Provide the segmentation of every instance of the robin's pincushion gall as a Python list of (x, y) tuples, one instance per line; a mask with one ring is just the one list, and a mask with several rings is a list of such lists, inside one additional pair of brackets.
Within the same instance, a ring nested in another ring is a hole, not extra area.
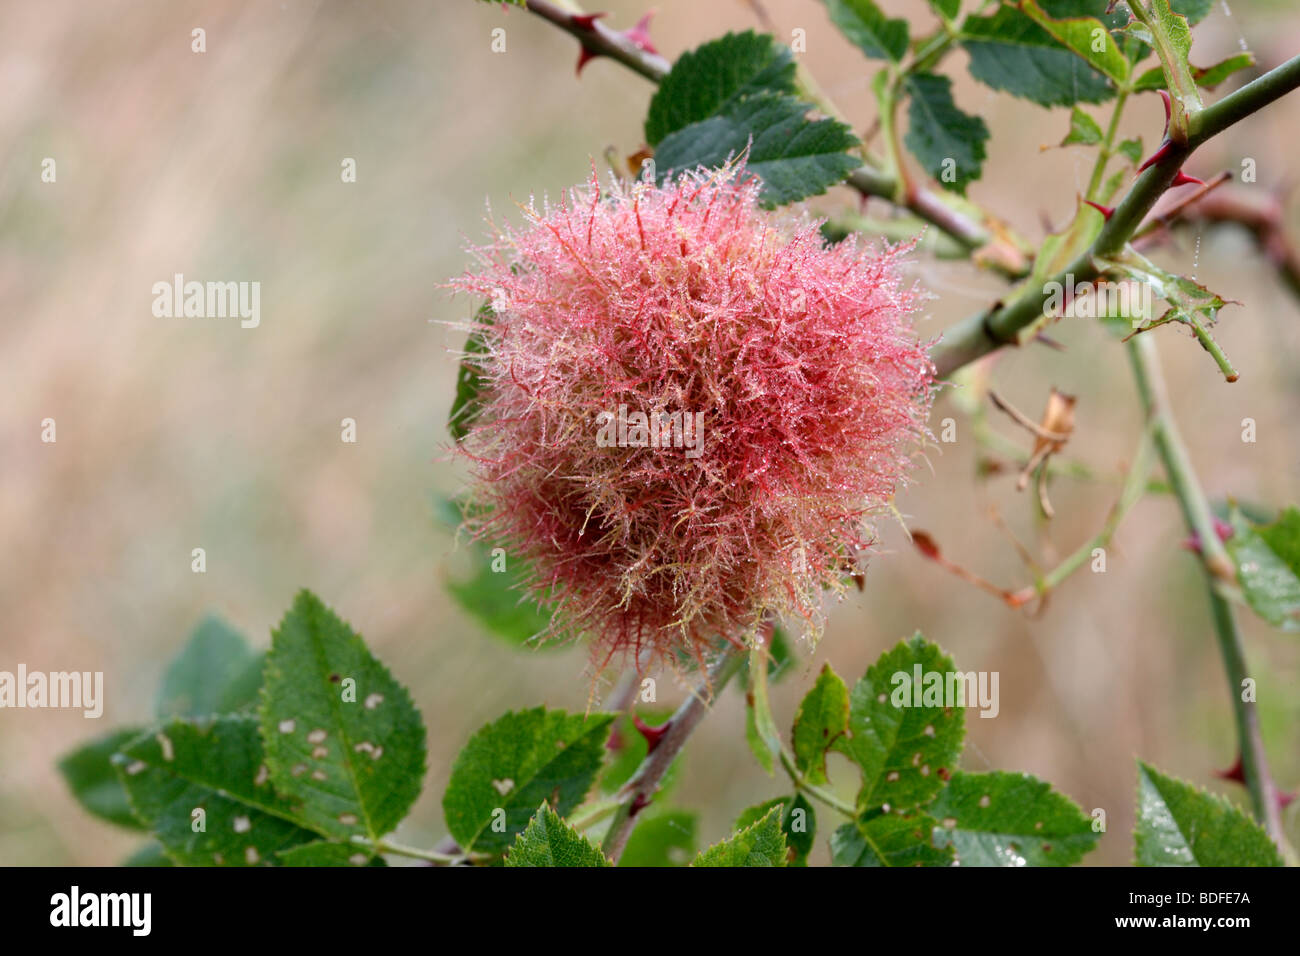
[(812, 631), (820, 627), (822, 591), (841, 588), (860, 550), (871, 543), (870, 519), (887, 508), (924, 439), (934, 370), (910, 323), (923, 294), (900, 278), (901, 248), (867, 249), (850, 240), (828, 248), (814, 223), (759, 207), (759, 183), (739, 164), (718, 171), (689, 173), (663, 186), (616, 183), (602, 194), (595, 177), (553, 205), (525, 209), (526, 223), (474, 250), (481, 266), (451, 283), (492, 303), (489, 319), (475, 324), (483, 348), (465, 357), (482, 381), (477, 415), (459, 447), (473, 464), (472, 529), (529, 563), (531, 594), (553, 613), (550, 637), (588, 637), (598, 668), (620, 654), (641, 666), (683, 652), (698, 659), (723, 641), (742, 642), (766, 612), (801, 618)]

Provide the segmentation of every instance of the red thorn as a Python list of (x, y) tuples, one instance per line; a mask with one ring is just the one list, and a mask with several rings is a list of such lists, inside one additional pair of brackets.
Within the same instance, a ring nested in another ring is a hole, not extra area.
[[(1214, 775), (1220, 778), (1238, 783), (1244, 786), (1246, 782), (1244, 774), (1242, 758), (1240, 752), (1233, 765), (1229, 769), (1221, 771), (1217, 770), (1212, 771)], [(1296, 794), (1278, 790), (1276, 794), (1279, 809), (1284, 810), (1296, 799)]]
[(1188, 184), (1207, 185), (1204, 181), (1198, 178), (1187, 175), (1180, 168), (1171, 183), (1170, 188)]
[[(1232, 537), (1234, 532), (1232, 526), (1215, 516), (1214, 521), (1215, 533), (1223, 543)], [(1200, 555), (1202, 549), (1198, 534), (1194, 533), (1182, 543), (1182, 547)], [(1233, 771), (1226, 771), (1218, 774), (1226, 779), (1237, 779), (1226, 775)], [(1237, 763), (1233, 769), (1240, 775), (1240, 756)]]
[(612, 752), (620, 752), (624, 746), (623, 736), (618, 727), (615, 727), (611, 732), (606, 744), (606, 748)]
[(1114, 208), (1110, 207), (1085, 199), (1083, 202), (1099, 211), (1108, 222), (1114, 212)]
[(658, 53), (652, 42), (649, 33), (649, 23), (657, 11), (649, 10), (634, 26), (622, 34), (643, 51), (654, 54)]
[[(647, 13), (631, 28), (619, 33), (638, 48), (648, 53), (657, 54), (649, 34), (649, 24), (656, 11), (652, 10)], [(599, 18), (606, 17), (607, 13), (596, 13), (594, 14), (571, 14), (571, 22), (580, 29), (591, 31), (595, 29), (595, 21)], [(576, 70), (579, 75), (587, 62), (605, 54), (593, 51), (584, 43), (581, 48)]]
[(1172, 150), (1173, 144), (1170, 140), (1166, 139), (1154, 153), (1138, 167), (1137, 173), (1141, 173), (1149, 167), (1163, 160)]
[(635, 817), (640, 811), (650, 804), (651, 798), (639, 792), (634, 798), (629, 811), (629, 818)]
[(662, 737), (666, 734), (671, 724), (671, 719), (658, 727), (652, 727), (643, 722), (639, 716), (633, 715), (632, 719), (635, 727), (647, 741), (647, 754), (652, 753), (661, 741)]
[(1212, 771), (1214, 775), (1222, 779), (1233, 781), (1244, 785), (1245, 781), (1244, 775), (1242, 758), (1239, 754), (1234, 763), (1229, 769)]
[(914, 545), (924, 556), (933, 560), (938, 560), (940, 556), (940, 551), (937, 544), (930, 535), (922, 531), (912, 531), (912, 541)]
[(1163, 89), (1158, 91), (1162, 99), (1165, 116), (1165, 133), (1167, 136), (1171, 115), (1171, 102), (1169, 93)]

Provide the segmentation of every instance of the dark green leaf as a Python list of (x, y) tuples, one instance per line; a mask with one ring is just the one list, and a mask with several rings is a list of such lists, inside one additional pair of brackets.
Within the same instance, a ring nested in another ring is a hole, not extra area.
[(607, 867), (612, 865), (598, 849), (544, 803), (531, 819), (526, 828), (516, 839), (505, 860), (506, 867)]
[(1275, 846), (1264, 831), (1248, 817), (1225, 800), (1186, 783), (1164, 775), (1139, 760), (1136, 837), (1136, 866), (1282, 866), (1283, 862)]
[(907, 51), (909, 39), (909, 28), (906, 20), (887, 18), (873, 0), (824, 0), (831, 20), (850, 41), (868, 57), (899, 62)]
[(127, 728), (111, 732), (79, 747), (61, 758), (58, 766), (73, 795), (84, 808), (96, 816), (109, 822), (132, 829), (145, 829), (132, 813), (127, 794), (110, 759), (122, 746), (142, 733), (141, 728)]
[(645, 138), (650, 145), (656, 146), (667, 136), (692, 124), (729, 110), (745, 97), (758, 92), (795, 93), (795, 66), (790, 49), (776, 43), (771, 36), (746, 31), (738, 34), (730, 33), (682, 55), (661, 82), (650, 103), (645, 124)]
[(947, 21), (951, 21), (957, 16), (961, 4), (961, 0), (929, 0), (929, 4), (938, 15), (943, 19)]
[(408, 693), (367, 649), (361, 637), (311, 593), (303, 590), (274, 633), (267, 661), (261, 725), (271, 779), (280, 792), (301, 802), (301, 817), (318, 832), (339, 840), (362, 834), (373, 841), (397, 827), (420, 793), (425, 765), (425, 729)]
[(910, 97), (909, 111), (909, 128), (904, 140), (907, 146), (926, 170), (943, 188), (963, 194), (968, 183), (979, 179), (986, 154), (985, 143), (990, 133), (983, 120), (965, 113), (957, 108), (952, 97), (950, 80), (944, 76), (922, 73), (908, 75), (903, 85)]
[(502, 852), (527, 825), (539, 804), (548, 800), (562, 817), (581, 803), (602, 765), (612, 714), (575, 715), (542, 707), (507, 714), (476, 732), (456, 759), (442, 804), (449, 831), (464, 850)]
[(846, 125), (832, 119), (809, 120), (805, 115), (811, 106), (790, 96), (765, 92), (749, 96), (731, 105), (727, 112), (692, 124), (668, 135), (660, 144), (655, 155), (657, 173), (661, 183), (673, 174), (701, 167), (716, 168), (748, 151), (747, 170), (764, 181), (760, 200), (767, 206), (784, 205), (822, 192), (842, 180), (862, 162), (845, 152), (859, 142)]
[(1213, 0), (1170, 0), (1173, 12), (1187, 17), (1189, 24), (1195, 25), (1207, 16), (1211, 8)]
[(849, 714), (849, 696), (847, 687), (827, 662), (812, 688), (804, 698), (795, 716), (792, 731), (793, 750), (797, 769), (814, 785), (826, 783), (825, 762), (826, 754), (847, 729)]
[(172, 860), (183, 865), (222, 865), (239, 866), (273, 862), (278, 852), (294, 845), (318, 840), (318, 835), (298, 825), (298, 807), (276, 793), (270, 781), (256, 719), (251, 716), (228, 716), (197, 722), (175, 719), (163, 725), (157, 734), (146, 733), (125, 745), (113, 759), (136, 815), (154, 832)]
[(1129, 78), (1130, 64), (1106, 28), (1095, 16), (1074, 16), (1058, 19), (1050, 15), (1034, 0), (1021, 0), (1019, 8), (1062, 45), (1081, 58), (1091, 67), (1116, 83), (1122, 84)]
[(781, 807), (773, 806), (761, 819), (701, 853), (691, 865), (698, 867), (777, 867), (786, 865), (787, 853), (786, 841), (781, 826)]
[[(1019, 9), (1001, 5), (991, 17), (970, 16), (961, 25), (961, 43), (971, 57), (970, 72), (979, 81), (991, 87), (1045, 106), (1070, 105), (1080, 102), (1099, 103), (1113, 95), (1113, 88), (1107, 79), (1086, 64)], [(1070, 15), (1053, 6), (1048, 12), (1054, 16)]]
[[(850, 696), (849, 731), (835, 746), (861, 767), (863, 783), (857, 801), (859, 812), (869, 813), (887, 804), (894, 813), (926, 803), (942, 788), (944, 776), (956, 766), (964, 735), (964, 709), (944, 691), (960, 692), (962, 685), (952, 662), (941, 650), (918, 634), (884, 654), (855, 685)], [(920, 705), (915, 700), (912, 686), (918, 667), (922, 673)]]
[(185, 647), (169, 666), (162, 682), (156, 705), (158, 717), (187, 716), (194, 717), (238, 712), (255, 708), (262, 679), (263, 654), (253, 650), (243, 636), (217, 617), (209, 615), (194, 629)]
[(1092, 822), (1071, 800), (1051, 790), (1050, 785), (1027, 775), (999, 771), (983, 774), (957, 772), (926, 810), (939, 822), (934, 842), (940, 846), (953, 845), (961, 866), (1070, 866), (1095, 847), (1100, 835), (1092, 829)]

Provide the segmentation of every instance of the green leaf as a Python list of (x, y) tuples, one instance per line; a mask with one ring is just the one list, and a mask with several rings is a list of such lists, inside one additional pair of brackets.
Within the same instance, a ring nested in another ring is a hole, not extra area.
[(303, 590), (271, 636), (260, 717), (270, 777), (280, 792), (302, 802), (302, 818), (318, 832), (339, 840), (362, 834), (373, 841), (397, 827), (420, 793), (425, 766), (425, 729), (408, 692), (368, 650), (361, 637), (311, 593)]
[(650, 103), (645, 124), (646, 142), (655, 147), (670, 134), (702, 120), (728, 111), (746, 97), (759, 92), (794, 93), (796, 68), (790, 49), (776, 43), (771, 36), (747, 31), (739, 34), (731, 33), (683, 54), (660, 83)]
[(132, 813), (127, 793), (110, 759), (122, 746), (140, 735), (141, 728), (127, 728), (111, 732), (79, 747), (61, 758), (58, 767), (74, 797), (90, 813), (106, 821), (131, 829), (140, 830), (145, 828)]
[[(918, 634), (885, 653), (855, 685), (850, 696), (849, 730), (835, 746), (861, 767), (863, 783), (857, 799), (858, 811), (866, 814), (888, 805), (893, 813), (926, 803), (942, 788), (944, 775), (956, 766), (964, 735), (964, 711), (961, 706), (947, 706), (942, 693), (936, 698), (933, 692), (935, 683), (960, 689), (953, 663), (939, 648)], [(917, 706), (911, 691), (917, 667), (923, 675), (921, 705)]]
[(1143, 155), (1143, 143), (1140, 137), (1123, 140), (1116, 148), (1116, 152), (1128, 159), (1131, 164), (1135, 166), (1139, 164)]
[(871, 867), (927, 866), (947, 866), (952, 864), (955, 854), (950, 846), (937, 847), (932, 843), (936, 821), (925, 812), (911, 811), (904, 814), (886, 814), (842, 825), (831, 836), (832, 864), (838, 866)]
[(900, 62), (907, 51), (909, 40), (909, 28), (906, 20), (888, 18), (872, 0), (824, 0), (831, 20), (850, 41), (867, 57)]
[(620, 867), (679, 867), (689, 862), (696, 852), (697, 814), (684, 811), (664, 811), (643, 819), (643, 810), (616, 865)]
[(1092, 829), (1092, 821), (1068, 798), (1051, 790), (1050, 785), (1031, 776), (1000, 771), (982, 774), (957, 772), (926, 810), (939, 822), (934, 841), (940, 846), (953, 846), (961, 866), (1070, 866), (1095, 847), (1101, 835)]
[(1095, 17), (1085, 16), (1054, 19), (1034, 0), (1021, 0), (1019, 7), (1031, 19), (1040, 26), (1063, 46), (1080, 57), (1091, 67), (1118, 84), (1123, 84), (1129, 77), (1130, 64), (1104, 25)]
[(600, 851), (543, 802), (522, 833), (518, 835), (505, 860), (506, 867), (608, 867), (613, 865)]
[(859, 143), (847, 126), (833, 119), (810, 120), (805, 117), (811, 105), (790, 96), (763, 91), (735, 102), (725, 113), (697, 122), (666, 136), (656, 150), (655, 161), (659, 181), (668, 180), (672, 173), (692, 170), (699, 166), (716, 169), (748, 150), (746, 170), (762, 179), (761, 202), (767, 206), (783, 205), (823, 192), (830, 186), (840, 182), (862, 162), (845, 151)]
[(383, 859), (354, 844), (336, 843), (322, 840), (291, 847), (278, 853), (277, 860), (281, 865), (295, 867), (387, 866)]
[(774, 807), (781, 807), (781, 828), (787, 844), (787, 866), (806, 867), (808, 856), (814, 846), (816, 833), (816, 821), (814, 808), (801, 793), (788, 797), (772, 799), (746, 809), (739, 816), (734, 826), (735, 830), (742, 830), (761, 820)]
[(562, 817), (568, 814), (582, 802), (602, 764), (613, 714), (576, 715), (542, 707), (508, 713), (475, 733), (455, 761), (442, 805), (449, 831), (464, 851), (503, 852), (526, 826), (540, 803), (548, 800)]
[(787, 851), (786, 842), (781, 826), (781, 807), (773, 806), (762, 818), (701, 853), (691, 865), (698, 867), (777, 867), (786, 865)]
[(944, 21), (951, 21), (957, 16), (961, 4), (961, 0), (928, 0), (931, 7)]
[(793, 722), (792, 741), (797, 769), (814, 785), (826, 783), (825, 762), (826, 754), (847, 729), (849, 716), (849, 696), (847, 686), (827, 662), (813, 686), (801, 703)]
[(908, 113), (910, 126), (903, 141), (925, 169), (944, 188), (964, 195), (967, 184), (980, 178), (986, 153), (984, 143), (989, 137), (988, 128), (981, 118), (968, 115), (957, 108), (951, 94), (951, 82), (947, 77), (925, 73), (913, 73), (904, 80), (904, 87), (910, 97)]
[(290, 846), (317, 840), (318, 835), (298, 825), (298, 807), (276, 793), (270, 781), (255, 716), (227, 716), (198, 722), (176, 719), (165, 723), (156, 734), (145, 733), (123, 747), (112, 760), (129, 795), (135, 814), (153, 831), (169, 856), (181, 865), (253, 865), (273, 862), (277, 853)]
[(1282, 866), (1283, 862), (1275, 845), (1257, 824), (1225, 800), (1185, 782), (1166, 776), (1139, 760), (1136, 837), (1136, 866)]
[[(1070, 105), (1080, 102), (1099, 103), (1113, 95), (1114, 89), (1108, 80), (1080, 59), (1026, 14), (1011, 6), (1002, 6), (990, 17), (969, 16), (960, 27), (961, 43), (970, 56), (970, 73), (979, 81), (990, 87), (1045, 106)], [(1068, 8), (1056, 4), (1047, 11), (1055, 16), (1068, 15)]]
[[(532, 574), (529, 564), (521, 558), (501, 552), (497, 554), (483, 542), (470, 540), (465, 542), (467, 563), (474, 573), (464, 578), (450, 577), (446, 582), (447, 590), (457, 603), (492, 635), (514, 646), (529, 645), (530, 649), (557, 649), (565, 646), (560, 642), (541, 642), (534, 640), (549, 627), (549, 618), (525, 592), (525, 587)], [(451, 531), (459, 529), (465, 517), (465, 506), (462, 501), (444, 496), (435, 496), (434, 503), (439, 521)]]
[[(1230, 76), (1240, 70), (1254, 66), (1256, 61), (1252, 52), (1242, 52), (1229, 57), (1209, 67), (1191, 67), (1191, 74), (1197, 85), (1203, 88), (1212, 90)], [(1134, 89), (1136, 92), (1166, 89), (1166, 84), (1163, 67), (1156, 67), (1144, 73), (1135, 81)]]
[(469, 333), (458, 369), (455, 394), (449, 414), (447, 427), (454, 440), (459, 443), (466, 437), (482, 409), (480, 396), (484, 381), (478, 366), (478, 357), (487, 353), (485, 333), (495, 320), (495, 313), (489, 301), (478, 308), (475, 319), (478, 325)]
[(118, 865), (125, 867), (171, 867), (175, 865), (169, 857), (167, 857), (161, 845), (155, 841), (149, 841), (140, 847)]
[(1254, 526), (1234, 505), (1228, 517), (1234, 533), (1225, 544), (1237, 567), (1239, 580), (1246, 601), (1257, 614), (1273, 626), (1288, 632), (1300, 632), (1300, 511), (1293, 507), (1285, 510), (1275, 523), (1261, 527)]
[(1059, 145), (1064, 146), (1077, 144), (1086, 145), (1095, 145), (1103, 141), (1103, 133), (1100, 126), (1092, 117), (1076, 106), (1071, 109), (1071, 126), (1069, 132)]
[(1210, 329), (1217, 323), (1219, 311), (1230, 302), (1189, 278), (1166, 271), (1144, 257), (1130, 246), (1110, 259), (1094, 257), (1094, 262), (1100, 271), (1108, 275), (1117, 275), (1149, 286), (1151, 295), (1167, 302), (1170, 307), (1161, 317), (1152, 321), (1143, 321), (1140, 315), (1134, 327), (1143, 333), (1170, 322), (1176, 322), (1188, 326), (1202, 346), (1213, 358), (1227, 381), (1237, 380), (1237, 372), (1210, 333)]
[(243, 636), (217, 617), (208, 615), (193, 631), (185, 647), (169, 666), (163, 678), (155, 708), (159, 717), (216, 715), (250, 710), (256, 705), (262, 681), (263, 654), (253, 650)]

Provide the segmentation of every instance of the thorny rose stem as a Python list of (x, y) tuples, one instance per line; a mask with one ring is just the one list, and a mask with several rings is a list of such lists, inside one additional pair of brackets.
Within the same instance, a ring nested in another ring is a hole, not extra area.
[(1127, 345), (1141, 402), (1149, 423), (1169, 481), (1179, 501), (1189, 530), (1198, 542), (1217, 639), (1232, 696), (1243, 773), (1255, 814), (1284, 855), (1288, 853), (1276, 787), (1270, 774), (1255, 704), (1242, 700), (1242, 684), (1247, 675), (1243, 642), (1229, 602), (1217, 591), (1216, 581), (1233, 578), (1232, 565), (1214, 528), (1212, 512), (1194, 472), (1174, 420), (1153, 339), (1139, 336)]
[[(1167, 406), (1153, 345), (1141, 337), (1129, 344), (1136, 380), (1156, 429), (1157, 447), (1187, 521), (1200, 538), (1216, 632), (1232, 690), (1244, 771), (1254, 810), (1272, 837), (1285, 849), (1275, 788), (1270, 775), (1254, 708), (1240, 700), (1240, 681), (1244, 674), (1244, 649), (1230, 608), (1212, 583), (1225, 572), (1227, 557), (1207, 517), (1209, 510)], [(1187, 144), (1171, 144), (1160, 161), (1142, 173), (1089, 248), (1055, 278), (1062, 285), (1070, 272), (1078, 282), (1098, 277), (1094, 256), (1107, 257), (1123, 248), (1194, 150), (1210, 138), (1300, 86), (1300, 59), (1296, 56), (1193, 116)], [(1008, 344), (1019, 344), (1016, 333), (1040, 319), (1047, 294), (1045, 288), (1026, 288), (1008, 304), (999, 303), (952, 326), (930, 353), (942, 379), (963, 366)], [(670, 729), (624, 789), (626, 796), (604, 842), (605, 853), (615, 860), (627, 841), (637, 801), (649, 800), (679, 749), (706, 711), (702, 687), (674, 713)], [(596, 21), (578, 22), (572, 13), (547, 0), (527, 0), (528, 9), (574, 36), (586, 47), (617, 60), (657, 84), (671, 65)], [(988, 235), (982, 226), (948, 208), (935, 196), (917, 188), (901, 199), (899, 203), (944, 231), (966, 248), (976, 249)], [(860, 192), (894, 202), (898, 186), (891, 176), (864, 164), (847, 182)], [(739, 652), (728, 646), (708, 682), (708, 693), (717, 694), (740, 664)]]

